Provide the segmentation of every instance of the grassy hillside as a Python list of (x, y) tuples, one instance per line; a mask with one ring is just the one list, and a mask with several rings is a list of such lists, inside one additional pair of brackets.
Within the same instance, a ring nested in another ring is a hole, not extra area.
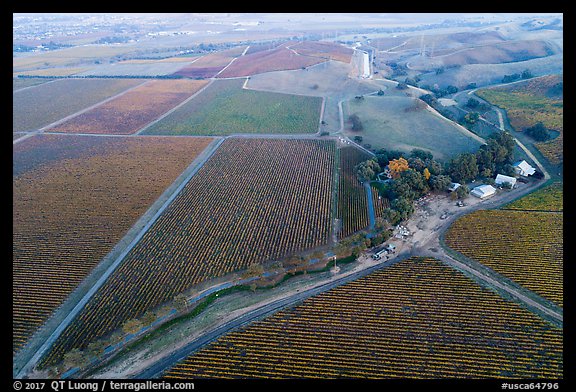
[(478, 90), (476, 94), (480, 97), (501, 108), (506, 110), (510, 122), (516, 131), (523, 131), (539, 122), (543, 123), (546, 128), (558, 131), (560, 135), (554, 139), (546, 142), (534, 144), (552, 164), (559, 164), (563, 159), (563, 75), (549, 75), (524, 82), (496, 88)]
[(358, 114), (365, 130), (358, 132), (351, 131), (350, 125), (346, 126), (346, 133), (349, 137), (362, 136), (364, 144), (370, 144), (373, 149), (385, 148), (402, 150), (408, 152), (415, 148), (423, 149), (431, 152), (435, 158), (442, 160), (447, 159), (456, 154), (464, 152), (474, 152), (480, 146), (480, 142), (463, 133), (453, 124), (427, 110), (425, 106), (418, 104), (419, 100), (410, 97), (370, 96), (361, 100), (353, 99), (344, 104), (344, 116), (345, 120), (352, 114)]

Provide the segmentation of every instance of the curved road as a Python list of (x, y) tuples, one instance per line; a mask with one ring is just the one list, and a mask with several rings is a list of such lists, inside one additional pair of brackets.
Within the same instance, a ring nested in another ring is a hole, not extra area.
[(251, 322), (298, 303), (309, 297), (316, 295), (335, 287), (367, 275), (381, 268), (385, 268), (409, 257), (417, 256), (434, 257), (453, 267), (473, 275), (480, 280), (490, 286), (507, 293), (528, 307), (539, 311), (561, 323), (563, 322), (563, 315), (545, 304), (529, 297), (516, 288), (503, 283), (492, 277), (487, 275), (481, 270), (463, 263), (446, 253), (440, 245), (440, 236), (457, 217), (479, 209), (493, 208), (500, 206), (518, 197), (533, 191), (545, 183), (545, 181), (539, 181), (519, 191), (502, 194), (496, 199), (489, 200), (464, 209), (443, 222), (441, 226), (434, 229), (424, 241), (413, 245), (410, 252), (402, 252), (396, 257), (388, 261), (383, 261), (311, 289), (303, 291), (262, 306), (211, 330), (202, 336), (132, 377), (138, 379), (147, 379), (159, 377), (165, 370), (184, 359), (192, 353), (226, 333), (239, 328)]
[(338, 286), (360, 278), (380, 269), (388, 267), (410, 256), (406, 254), (404, 257), (397, 257), (391, 260), (376, 264), (315, 287), (278, 300), (267, 304), (244, 314), (235, 319), (228, 322), (211, 330), (199, 338), (193, 341), (139, 373), (131, 377), (135, 379), (150, 379), (159, 377), (167, 369), (186, 358), (192, 353), (215, 340), (219, 337), (224, 334), (242, 327), (252, 322), (265, 317), (290, 306), (292, 306), (312, 296), (314, 296)]

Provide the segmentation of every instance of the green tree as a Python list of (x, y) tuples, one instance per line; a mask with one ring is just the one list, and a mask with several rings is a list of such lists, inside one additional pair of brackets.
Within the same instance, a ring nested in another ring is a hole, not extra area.
[(349, 116), (349, 120), (352, 124), (352, 131), (359, 132), (364, 130), (362, 122), (357, 114), (352, 114)]
[(424, 161), (431, 160), (433, 159), (433, 155), (431, 152), (421, 149), (419, 149), (415, 148), (417, 149), (412, 149), (410, 153), (410, 157), (415, 158), (419, 158)]
[(431, 175), (430, 179), (429, 180), (430, 187), (432, 190), (439, 191), (445, 191), (449, 186), (451, 182), (450, 177), (445, 175)]
[(443, 173), (443, 169), (441, 164), (435, 160), (433, 159), (428, 159), (424, 161), (431, 175), (439, 175)]
[(144, 326), (148, 326), (152, 324), (157, 318), (157, 316), (153, 311), (149, 310), (145, 312), (141, 319), (142, 322)]
[(249, 266), (243, 275), (244, 278), (257, 277), (262, 276), (264, 272), (264, 269), (262, 265), (258, 263), (254, 263), (249, 265)]
[[(514, 152), (516, 144), (513, 137), (509, 132), (505, 131), (500, 131), (492, 133), (488, 136), (488, 140), (494, 139), (497, 143), (499, 145), (505, 148), (506, 152), (504, 162), (512, 162), (514, 156)], [(498, 161), (495, 156), (495, 161)]]
[(404, 82), (399, 82), (396, 87), (397, 89), (402, 90), (408, 89), (408, 85)]
[(390, 225), (395, 226), (402, 220), (401, 214), (396, 210), (392, 208), (386, 208), (383, 212), (383, 217), (388, 221)]
[(449, 163), (449, 175), (455, 182), (464, 183), (468, 182), (478, 176), (478, 168), (475, 154), (469, 153), (459, 154), (457, 157), (451, 159)]
[(130, 334), (134, 334), (141, 330), (143, 326), (142, 322), (140, 320), (136, 319), (130, 319), (123, 324), (122, 329), (125, 333)]
[(446, 92), (449, 94), (453, 94), (457, 92), (458, 92), (458, 88), (456, 86), (450, 85), (446, 87)]
[(469, 194), (469, 188), (464, 184), (461, 185), (461, 186), (457, 188), (455, 192), (458, 198), (458, 199), (462, 199), (466, 198)]
[(409, 199), (413, 199), (414, 193), (407, 179), (402, 178), (398, 178), (393, 181), (391, 187), (392, 199), (404, 198)]
[(355, 142), (360, 143), (363, 141), (363, 137), (361, 136), (354, 136), (354, 138), (353, 138)]
[(505, 163), (508, 159), (508, 151), (505, 146), (500, 144), (494, 139), (488, 138), (487, 141), (488, 148), (492, 155), (494, 164)]
[(407, 160), (408, 162), (408, 166), (413, 169), (419, 172), (424, 172), (422, 171), (426, 168), (426, 164), (425, 161), (418, 157), (411, 157)]
[(420, 197), (425, 194), (429, 191), (429, 186), (425, 177), (422, 173), (412, 169), (409, 169), (401, 173), (401, 179), (406, 182), (410, 189), (409, 195), (407, 198), (412, 200)]
[(182, 293), (181, 293), (174, 297), (173, 302), (174, 307), (179, 313), (184, 311), (187, 310), (188, 306), (188, 300), (186, 296)]
[(464, 117), (464, 121), (470, 124), (474, 124), (478, 121), (479, 117), (479, 113), (475, 112), (468, 112)]
[(466, 104), (467, 107), (473, 108), (477, 108), (479, 106), (480, 102), (477, 100), (473, 98), (469, 98)]
[(487, 167), (484, 167), (480, 172), (480, 176), (487, 178), (491, 177), (492, 175), (493, 174), (491, 169)]
[(391, 205), (392, 209), (396, 210), (399, 214), (401, 220), (407, 220), (414, 211), (414, 207), (412, 202), (408, 198), (401, 197), (392, 201)]
[(418, 83), (416, 79), (411, 77), (407, 77), (404, 82), (408, 85), (409, 85), (413, 86), (418, 87)]
[(376, 159), (371, 159), (366, 161), (359, 163), (355, 168), (358, 179), (362, 182), (370, 180), (375, 180), (377, 173), (381, 172), (381, 168)]
[(419, 97), (419, 99), (420, 99), (427, 103), (428, 105), (433, 106), (437, 103), (437, 100), (433, 95), (429, 94), (425, 94)]
[(489, 170), (490, 172), (494, 172), (495, 166), (494, 159), (494, 155), (488, 144), (484, 144), (478, 149), (476, 153), (475, 152), (478, 167), (480, 172), (485, 170)]
[(533, 76), (532, 72), (528, 69), (526, 69), (522, 72), (521, 77), (522, 79), (526, 79), (534, 77)]
[(524, 132), (531, 137), (540, 142), (548, 140), (550, 136), (547, 129), (542, 122), (539, 122), (534, 125), (525, 129)]
[(104, 350), (105, 346), (103, 341), (97, 340), (98, 341), (91, 342), (87, 347), (87, 352), (89, 356), (94, 357), (98, 357), (104, 354)]
[(377, 151), (376, 152), (376, 157), (377, 161), (381, 168), (383, 168), (387, 166), (391, 160), (400, 159), (398, 158), (404, 157), (404, 152), (397, 150), (391, 150), (381, 149)]
[(513, 177), (517, 174), (516, 173), (513, 166), (509, 163), (504, 163), (500, 168), (500, 173), (509, 176)]
[(68, 369), (77, 367), (82, 368), (88, 364), (89, 360), (85, 353), (78, 348), (75, 348), (70, 351), (64, 354), (63, 358), (65, 366)]

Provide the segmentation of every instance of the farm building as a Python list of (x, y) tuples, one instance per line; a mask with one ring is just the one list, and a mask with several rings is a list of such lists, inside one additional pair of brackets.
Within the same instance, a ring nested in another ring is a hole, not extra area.
[(471, 194), (481, 199), (484, 199), (493, 195), (496, 193), (496, 188), (490, 185), (484, 184), (486, 185), (481, 185), (474, 188), (470, 193)]
[(524, 160), (517, 162), (513, 164), (513, 167), (516, 173), (522, 176), (527, 176), (532, 175), (535, 173), (536, 169), (529, 164)]
[(499, 185), (503, 185), (505, 183), (510, 183), (510, 184), (512, 188), (515, 186), (516, 182), (516, 178), (500, 174), (498, 174), (495, 179), (495, 184)]
[(457, 190), (461, 185), (462, 184), (458, 183), (451, 182), (447, 189), (449, 192), (453, 192)]

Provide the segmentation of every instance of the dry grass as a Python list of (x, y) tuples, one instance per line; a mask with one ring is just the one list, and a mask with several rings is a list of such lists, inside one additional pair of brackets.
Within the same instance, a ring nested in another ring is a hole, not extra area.
[[(445, 66), (449, 66), (471, 64), (490, 64), (523, 61), (535, 58), (544, 57), (553, 54), (552, 50), (546, 42), (538, 40), (525, 40), (521, 41), (509, 41), (470, 48), (440, 57)], [(439, 57), (432, 57), (433, 60)]]

